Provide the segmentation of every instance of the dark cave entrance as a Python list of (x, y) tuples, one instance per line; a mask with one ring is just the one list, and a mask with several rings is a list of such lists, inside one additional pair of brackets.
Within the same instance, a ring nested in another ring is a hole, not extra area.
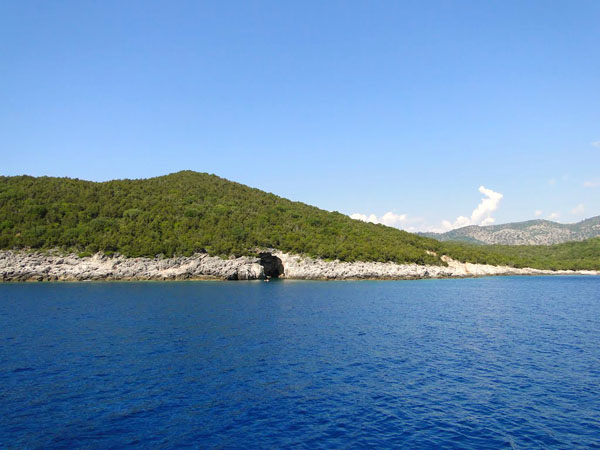
[(272, 253), (264, 252), (259, 254), (260, 260), (260, 264), (263, 266), (264, 270), (265, 277), (270, 278), (277, 278), (284, 274), (284, 267), (280, 258), (271, 254)]

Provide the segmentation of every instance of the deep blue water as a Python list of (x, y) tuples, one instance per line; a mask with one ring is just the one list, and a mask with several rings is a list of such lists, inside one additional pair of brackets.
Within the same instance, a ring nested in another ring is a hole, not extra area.
[(600, 277), (499, 277), (478, 279), (383, 282), (193, 282), (0, 284), (0, 448), (283, 448), (358, 448), (555, 449), (600, 448)]

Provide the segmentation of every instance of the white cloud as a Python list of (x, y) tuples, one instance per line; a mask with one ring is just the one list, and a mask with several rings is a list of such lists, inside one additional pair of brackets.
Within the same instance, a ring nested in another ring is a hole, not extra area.
[(583, 185), (586, 187), (590, 188), (599, 187), (600, 185), (600, 180), (592, 180), (588, 181), (585, 181)]
[(479, 186), (479, 192), (485, 196), (477, 207), (473, 212), (471, 216), (471, 222), (483, 224), (486, 222), (492, 223), (494, 219), (490, 217), (490, 214), (497, 209), (500, 201), (503, 197), (503, 195), (483, 186)]
[(535, 210), (534, 212), (534, 216), (538, 217), (542, 215), (543, 213), (543, 211), (541, 210)]
[(584, 213), (585, 209), (584, 204), (580, 203), (571, 210), (571, 213), (574, 215), (581, 215)]
[(556, 184), (556, 180), (557, 179), (553, 178), (549, 180), (548, 179), (548, 184), (550, 185), (554, 185)]
[(354, 213), (349, 216), (353, 219), (364, 221), (364, 222), (379, 223), (377, 218), (373, 213), (369, 216), (362, 214), (358, 213)]
[(558, 212), (553, 212), (548, 215), (548, 219), (553, 220), (555, 220), (559, 218), (560, 217), (560, 213)]
[(397, 214), (390, 211), (379, 217), (374, 214), (369, 215), (358, 213), (354, 213), (349, 216), (353, 219), (378, 224), (414, 231), (414, 227), (407, 225), (422, 221), (422, 218), (410, 218), (405, 214)]
[(479, 190), (484, 196), (478, 205), (473, 211), (470, 217), (458, 216), (453, 223), (447, 220), (442, 221), (442, 231), (446, 231), (470, 225), (479, 225), (484, 226), (493, 224), (496, 220), (490, 215), (497, 210), (500, 202), (503, 197), (503, 194), (494, 191), (483, 186), (479, 186)]
[[(503, 195), (490, 189), (480, 186), (478, 190), (483, 196), (480, 202), (472, 212), (470, 217), (460, 216), (453, 221), (443, 220), (440, 227), (430, 227), (424, 226), (424, 218), (410, 217), (406, 214), (397, 214), (390, 211), (380, 216), (373, 214), (352, 213), (349, 217), (353, 219), (377, 224), (381, 224), (406, 230), (411, 231), (423, 230), (437, 232), (443, 232), (469, 225), (492, 225), (495, 221), (491, 214), (497, 210)], [(414, 224), (421, 224), (416, 228)]]
[(600, 149), (600, 141), (593, 141), (595, 142), (591, 142), (591, 145), (595, 147), (599, 147)]
[(383, 224), (388, 226), (397, 227), (401, 225), (407, 221), (407, 214), (396, 214), (392, 212), (386, 212), (380, 219)]

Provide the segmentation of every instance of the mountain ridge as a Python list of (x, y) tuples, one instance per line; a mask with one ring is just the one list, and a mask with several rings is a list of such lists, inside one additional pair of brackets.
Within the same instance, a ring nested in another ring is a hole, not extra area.
[(475, 224), (442, 233), (418, 233), (419, 235), (432, 238), (441, 241), (458, 241), (484, 245), (551, 245), (574, 241), (581, 241), (600, 236), (600, 216), (595, 216), (575, 223), (564, 224), (543, 219), (539, 219), (495, 225), (480, 226)]

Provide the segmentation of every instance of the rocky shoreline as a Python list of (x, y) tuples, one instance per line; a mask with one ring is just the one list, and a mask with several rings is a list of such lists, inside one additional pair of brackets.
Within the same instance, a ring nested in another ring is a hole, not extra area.
[(283, 253), (276, 251), (261, 254), (256, 257), (244, 257), (225, 259), (204, 254), (198, 254), (188, 257), (160, 258), (128, 258), (121, 256), (110, 257), (100, 253), (87, 257), (80, 257), (74, 254), (65, 255), (55, 252), (0, 251), (0, 282), (25, 281), (173, 280), (191, 280), (210, 279), (233, 280), (257, 280), (274, 277), (289, 279), (324, 280), (385, 279), (459, 278), (498, 275), (542, 275), (546, 274), (567, 275), (571, 274), (600, 275), (600, 271), (557, 271), (463, 263), (443, 257), (448, 266), (433, 266), (372, 262), (351, 262), (327, 261)]

